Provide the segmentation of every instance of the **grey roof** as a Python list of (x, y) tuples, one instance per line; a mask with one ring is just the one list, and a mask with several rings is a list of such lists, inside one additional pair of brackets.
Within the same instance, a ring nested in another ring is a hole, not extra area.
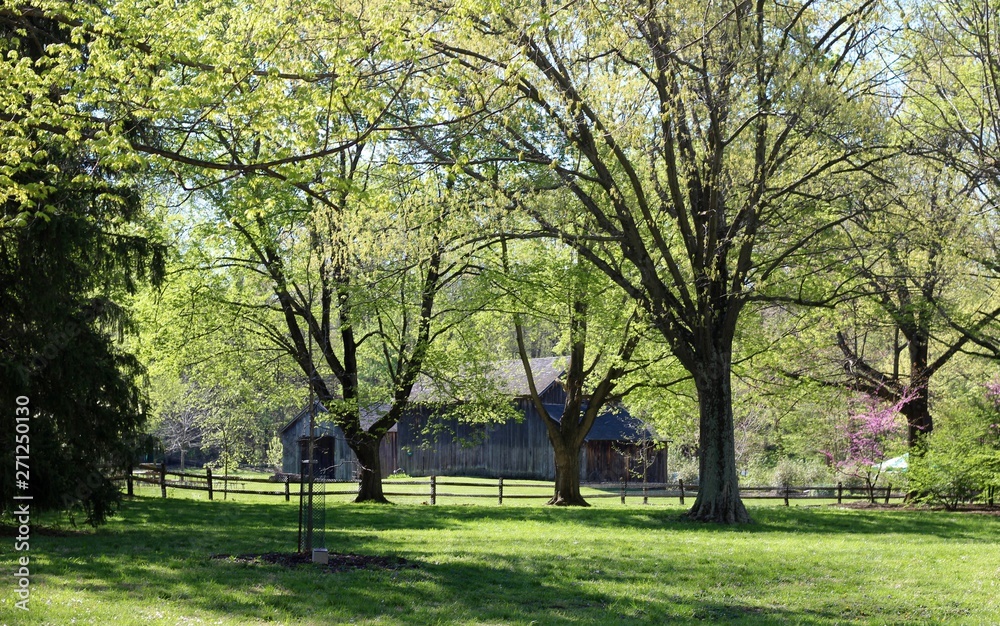
[(655, 436), (639, 419), (632, 416), (622, 406), (613, 406), (606, 409), (596, 418), (592, 427), (585, 439), (589, 441), (622, 441), (639, 442), (645, 440), (656, 440)]

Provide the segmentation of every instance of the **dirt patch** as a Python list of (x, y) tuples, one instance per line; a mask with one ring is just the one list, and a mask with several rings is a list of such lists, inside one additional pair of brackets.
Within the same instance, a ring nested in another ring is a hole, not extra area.
[(317, 566), (313, 564), (311, 555), (303, 553), (271, 553), (234, 555), (226, 554), (213, 554), (210, 558), (214, 560), (227, 560), (233, 562), (245, 564), (273, 564), (291, 568), (307, 564), (321, 569), (328, 572), (339, 572), (360, 569), (387, 569), (394, 570), (399, 569), (416, 568), (417, 565), (401, 557), (389, 556), (390, 557), (350, 554), (329, 553), (329, 563), (324, 566)]

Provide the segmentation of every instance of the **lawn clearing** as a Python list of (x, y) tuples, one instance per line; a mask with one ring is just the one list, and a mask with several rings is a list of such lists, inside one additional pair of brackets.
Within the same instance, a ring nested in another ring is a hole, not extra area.
[[(140, 497), (126, 503), (120, 516), (101, 529), (78, 534), (33, 537), (31, 612), (14, 614), (12, 586), (0, 595), (1, 624), (514, 624), (716, 623), (735, 624), (1000, 624), (1000, 518), (986, 515), (904, 511), (864, 511), (819, 507), (752, 507), (755, 525), (731, 529), (678, 521), (681, 506), (604, 506), (583, 510), (519, 506), (402, 505), (386, 506), (332, 503), (327, 506), (326, 546), (333, 552), (401, 558), (417, 567), (359, 568), (330, 573), (313, 566), (209, 558), (214, 554), (259, 554), (294, 550), (298, 510), (294, 501), (232, 502)], [(4, 537), (2, 550), (9, 570), (12, 538)]]

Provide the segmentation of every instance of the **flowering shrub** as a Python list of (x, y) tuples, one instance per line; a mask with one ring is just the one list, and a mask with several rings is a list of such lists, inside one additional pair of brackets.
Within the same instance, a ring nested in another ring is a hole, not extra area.
[(856, 409), (839, 428), (846, 442), (846, 449), (842, 459), (829, 452), (824, 452), (833, 468), (853, 481), (863, 481), (868, 491), (869, 500), (874, 503), (874, 488), (882, 472), (881, 465), (887, 458), (889, 450), (901, 439), (901, 435), (905, 430), (905, 421), (900, 416), (901, 409), (916, 396), (914, 391), (907, 389), (896, 402), (888, 404), (869, 394), (863, 394), (856, 401)]

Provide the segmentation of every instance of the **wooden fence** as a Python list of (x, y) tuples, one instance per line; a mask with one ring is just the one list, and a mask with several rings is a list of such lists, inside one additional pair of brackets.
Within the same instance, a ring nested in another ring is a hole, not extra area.
[[(127, 494), (134, 495), (134, 481), (159, 486), (161, 497), (167, 498), (168, 488), (205, 491), (211, 501), (217, 493), (284, 497), (287, 502), (300, 491), (301, 481), (287, 479), (281, 482), (270, 479), (213, 475), (210, 468), (203, 474), (167, 471), (163, 464), (142, 464), (137, 471), (125, 477)], [(453, 478), (432, 476), (424, 479), (388, 480), (383, 481), (384, 496), (393, 497), (426, 497), (429, 504), (437, 504), (438, 498), (495, 498), (501, 506), (504, 500), (519, 499), (549, 500), (552, 495), (552, 484), (500, 479), (475, 479), (458, 481)], [(586, 499), (605, 498), (618, 498), (622, 504), (639, 497), (645, 505), (652, 498), (673, 498), (684, 504), (686, 500), (697, 496), (698, 486), (675, 483), (639, 483), (622, 480), (618, 483), (585, 483), (584, 486), (598, 491), (587, 495)], [(782, 499), (787, 507), (792, 500), (818, 499), (842, 501), (869, 499), (869, 490), (864, 487), (849, 487), (839, 483), (835, 486), (740, 486), (740, 494), (743, 499)], [(316, 480), (325, 495), (355, 495), (360, 485), (354, 482)], [(893, 490), (891, 485), (874, 487), (874, 499), (883, 503), (904, 498), (905, 492)], [(397, 486), (424, 486), (425, 490), (393, 491)], [(270, 485), (272, 489), (247, 489), (246, 485)], [(512, 489), (521, 493), (511, 493)]]

